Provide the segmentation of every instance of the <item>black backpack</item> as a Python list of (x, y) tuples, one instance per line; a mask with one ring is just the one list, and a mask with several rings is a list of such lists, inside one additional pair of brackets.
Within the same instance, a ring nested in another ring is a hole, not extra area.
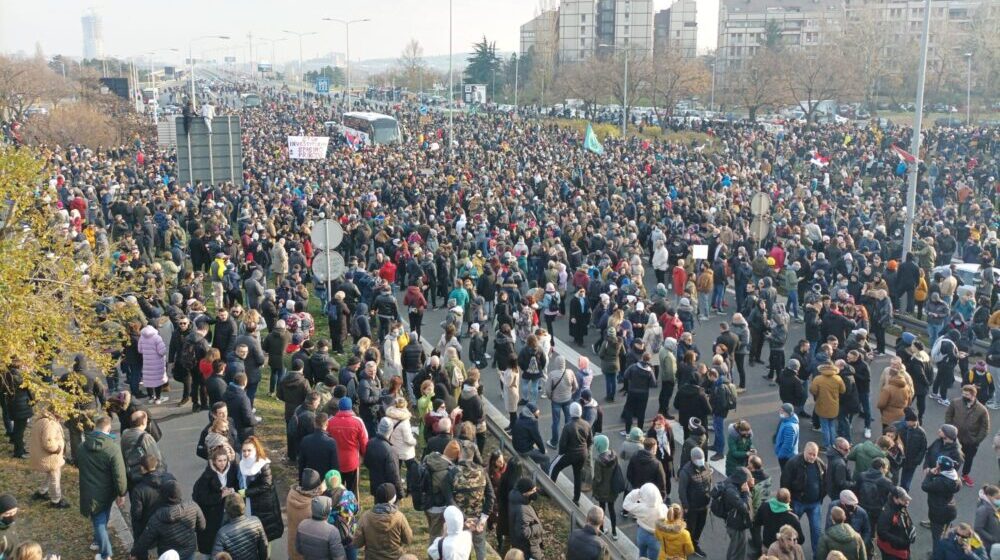
[(729, 509), (725, 503), (724, 495), (725, 491), (723, 483), (717, 483), (710, 492), (710, 511), (714, 516), (722, 519), (726, 519), (729, 513)]
[(412, 500), (413, 509), (417, 511), (424, 511), (428, 509), (432, 506), (430, 498), (431, 494), (431, 479), (429, 471), (423, 462), (413, 462), (408, 468), (406, 476), (406, 481), (408, 492)]

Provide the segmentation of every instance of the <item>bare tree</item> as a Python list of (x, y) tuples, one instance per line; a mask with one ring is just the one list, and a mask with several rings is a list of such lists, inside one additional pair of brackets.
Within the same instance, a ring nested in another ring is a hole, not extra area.
[(778, 75), (778, 55), (770, 49), (760, 49), (752, 58), (745, 61), (741, 68), (732, 72), (727, 89), (727, 93), (732, 103), (748, 110), (750, 121), (756, 121), (758, 112), (763, 108), (774, 106), (782, 102), (782, 90), (776, 83)]
[(404, 48), (398, 61), (398, 65), (400, 69), (399, 78), (402, 84), (412, 90), (417, 89), (422, 89), (424, 83), (428, 81), (428, 71), (424, 57), (424, 50), (420, 43), (415, 39), (411, 39)]
[(626, 76), (624, 53), (605, 58), (601, 73), (596, 76), (603, 82), (613, 100), (627, 112), (634, 101), (647, 93), (651, 74), (650, 68), (652, 64), (649, 59), (634, 52), (629, 52), (628, 71)]
[(890, 34), (886, 32), (885, 26), (880, 24), (875, 9), (881, 9), (880, 5), (871, 10), (859, 9), (857, 18), (846, 27), (844, 33), (838, 40), (841, 44), (848, 45), (844, 52), (855, 69), (859, 88), (866, 105), (872, 105), (891, 63), (885, 55), (889, 46)]
[(610, 71), (608, 62), (596, 57), (591, 57), (578, 63), (564, 65), (560, 68), (555, 81), (555, 89), (561, 97), (581, 99), (584, 103), (584, 110), (589, 113), (593, 111), (600, 99), (609, 93), (605, 83), (594, 78)]
[(832, 43), (809, 48), (785, 49), (782, 54), (781, 59), (780, 83), (784, 91), (785, 100), (799, 106), (805, 114), (806, 120), (812, 122), (821, 101), (828, 100), (841, 100), (850, 93), (854, 81), (852, 76), (853, 72), (850, 63), (845, 60), (844, 54), (840, 48)]
[(652, 96), (654, 110), (659, 106), (665, 107), (668, 115), (672, 112), (676, 102), (683, 98), (703, 93), (709, 90), (711, 79), (710, 73), (704, 64), (682, 57), (675, 49), (669, 49), (665, 52), (657, 55), (650, 65), (651, 72), (649, 90)]
[(49, 114), (32, 117), (26, 128), (26, 139), (31, 144), (58, 145), (82, 144), (88, 146), (115, 146), (127, 139), (111, 117), (99, 108), (89, 103), (76, 103), (54, 108)]
[(42, 101), (57, 101), (66, 91), (65, 82), (47, 67), (44, 61), (11, 59), (0, 56), (0, 116), (23, 121), (27, 109)]

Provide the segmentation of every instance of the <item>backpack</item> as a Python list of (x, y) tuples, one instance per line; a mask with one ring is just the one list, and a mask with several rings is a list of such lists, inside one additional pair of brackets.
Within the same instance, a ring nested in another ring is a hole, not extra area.
[(342, 542), (346, 545), (352, 544), (358, 528), (358, 522), (356, 517), (358, 510), (358, 505), (357, 500), (353, 492), (349, 490), (344, 490), (341, 494), (339, 501), (332, 508), (327, 520), (329, 524), (335, 525), (340, 533)]
[(485, 493), (485, 485), (489, 483), (486, 477), (484, 469), (465, 463), (460, 463), (453, 468), (452, 492), (455, 506), (461, 510), (466, 519), (477, 519), (482, 512)]
[(406, 479), (406, 485), (410, 496), (412, 500), (413, 509), (417, 511), (424, 511), (433, 506), (430, 502), (431, 479), (429, 471), (426, 465), (422, 462), (413, 462), (407, 470)]
[(950, 357), (951, 353), (945, 353), (945, 343), (954, 345), (954, 342), (947, 338), (942, 336), (940, 336), (933, 344), (931, 352), (932, 361), (936, 364), (940, 363), (949, 357)]
[(549, 300), (548, 311), (551, 312), (559, 312), (560, 308), (559, 299), (558, 295), (554, 294), (549, 296)]
[(729, 507), (725, 504), (724, 491), (723, 483), (717, 483), (710, 492), (710, 504), (709, 509), (713, 516), (723, 519), (727, 518), (729, 511)]
[(143, 458), (146, 454), (143, 444), (144, 439), (151, 436), (147, 433), (143, 433), (137, 442), (131, 447), (125, 456), (124, 460), (129, 478), (138, 479), (142, 477), (140, 469), (140, 464)]
[(857, 482), (854, 490), (857, 496), (859, 503), (863, 508), (880, 505), (883, 500), (879, 494), (878, 485), (871, 482), (866, 483), (862, 477)]
[(188, 372), (194, 371), (197, 366), (198, 360), (198, 344), (196, 340), (185, 339), (182, 344), (178, 359), (178, 363)]
[(732, 383), (726, 382), (719, 388), (723, 391), (720, 397), (727, 411), (735, 410), (737, 406), (736, 388)]

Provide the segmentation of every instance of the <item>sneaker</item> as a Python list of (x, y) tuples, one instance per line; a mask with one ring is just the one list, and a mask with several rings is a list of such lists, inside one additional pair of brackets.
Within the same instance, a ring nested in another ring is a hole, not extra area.
[(177, 406), (180, 407), (190, 403), (190, 398), (188, 397), (184, 397), (178, 404)]
[(867, 439), (871, 439), (872, 433), (870, 428), (865, 428), (864, 433), (864, 438)]
[(694, 555), (700, 558), (707, 558), (707, 554), (699, 547), (695, 547)]
[(619, 433), (620, 436), (625, 437), (629, 434), (624, 430), (621, 430)]
[(257, 423), (258, 424), (262, 422), (262, 417), (255, 415), (254, 417), (255, 423)]
[(986, 405), (990, 410), (1000, 410), (1000, 403), (997, 403), (991, 402)]
[(42, 492), (37, 490), (30, 496), (34, 500), (44, 500), (48, 499), (48, 495), (47, 492)]
[(920, 526), (929, 529), (931, 526), (931, 524), (929, 520), (924, 520), (920, 522)]
[(159, 399), (155, 398), (154, 396), (150, 396), (148, 399), (148, 404), (151, 405), (155, 404), (159, 404)]
[(557, 445), (550, 441), (546, 441), (545, 443), (547, 447), (554, 449), (556, 449)]
[(617, 532), (613, 532), (611, 535), (611, 539), (614, 541), (618, 541), (619, 537), (618, 533)]
[(942, 399), (938, 402), (944, 406), (949, 406), (951, 403), (949, 399)]
[(63, 498), (58, 502), (51, 502), (49, 507), (56, 509), (67, 509), (72, 506)]
[[(98, 551), (99, 549), (99, 547), (97, 543), (93, 543), (93, 542), (89, 545), (89, 549), (92, 551)], [(99, 554), (98, 557), (99, 558), (100, 558)]]
[(724, 459), (725, 457), (724, 455), (719, 453), (715, 453), (710, 459), (712, 461), (718, 461)]
[(818, 433), (822, 433), (822, 430), (818, 427), (813, 426), (812, 428), (811, 426), (812, 431)]
[(158, 399), (157, 400), (157, 404), (162, 404), (167, 402), (171, 399), (170, 398), (169, 396), (162, 396)]
[(964, 485), (968, 487), (973, 487), (975, 482), (974, 481), (969, 475), (963, 475), (961, 478)]

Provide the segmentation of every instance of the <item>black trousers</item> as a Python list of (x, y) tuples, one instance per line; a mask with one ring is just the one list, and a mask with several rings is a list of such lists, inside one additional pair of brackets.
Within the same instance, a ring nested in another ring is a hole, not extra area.
[(584, 462), (584, 458), (571, 458), (566, 455), (561, 455), (557, 461), (551, 466), (549, 476), (553, 481), (557, 480), (559, 474), (565, 467), (571, 467), (573, 474), (573, 501), (578, 503), (581, 494), (582, 470)]
[(735, 356), (735, 360), (737, 369), (739, 376), (739, 388), (746, 388), (746, 354), (737, 353)]
[(26, 450), (24, 441), (24, 437), (28, 421), (26, 418), (13, 419), (13, 429), (10, 435), (10, 440), (13, 446), (13, 453), (15, 456), (25, 454)]
[(968, 444), (960, 442), (964, 457), (964, 462), (962, 468), (962, 472), (963, 476), (968, 475), (971, 471), (973, 461), (978, 451), (979, 444)]
[(675, 382), (671, 381), (662, 381), (658, 401), (658, 412), (666, 416), (669, 411), (669, 404), (675, 388)]
[(634, 418), (637, 422), (637, 426), (641, 429), (643, 426), (648, 400), (648, 393), (635, 393), (628, 393), (624, 409), (625, 431), (630, 432)]
[(695, 547), (699, 547), (699, 540), (705, 527), (707, 520), (707, 510), (703, 510), (697, 511), (693, 510), (689, 510), (684, 513), (684, 518), (692, 540)]

